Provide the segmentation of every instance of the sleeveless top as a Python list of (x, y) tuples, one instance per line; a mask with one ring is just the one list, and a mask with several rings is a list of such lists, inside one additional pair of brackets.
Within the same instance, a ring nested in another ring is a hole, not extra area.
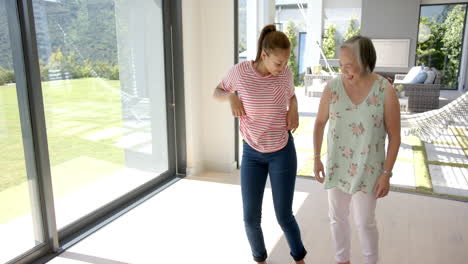
[(330, 81), (329, 89), (331, 94), (329, 108), (329, 125), (327, 138), (328, 148), (325, 183), (325, 188), (328, 189), (336, 187), (348, 194), (353, 194), (359, 191), (366, 193), (372, 193), (376, 181), (383, 171), (385, 156), (385, 149), (386, 131), (384, 125), (384, 107), (385, 89), (389, 82), (382, 77), (378, 76), (365, 100), (356, 106), (350, 99), (344, 88), (341, 76)]

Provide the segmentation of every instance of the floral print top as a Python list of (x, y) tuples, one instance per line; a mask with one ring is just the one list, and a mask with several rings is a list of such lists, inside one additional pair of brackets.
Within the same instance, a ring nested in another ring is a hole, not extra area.
[(376, 181), (383, 171), (385, 156), (385, 149), (386, 131), (384, 125), (384, 103), (385, 89), (388, 84), (387, 80), (380, 76), (376, 79), (367, 97), (362, 103), (355, 105), (350, 99), (343, 86), (341, 76), (331, 80), (329, 85), (331, 95), (329, 109), (329, 124), (327, 140), (328, 146), (328, 156), (326, 166), (325, 188), (328, 189), (336, 187), (348, 194), (353, 194), (359, 191), (370, 193), (372, 192)]

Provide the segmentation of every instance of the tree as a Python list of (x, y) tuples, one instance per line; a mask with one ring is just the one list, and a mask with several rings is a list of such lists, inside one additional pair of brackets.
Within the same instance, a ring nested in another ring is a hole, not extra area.
[(323, 42), (323, 51), (327, 59), (328, 58), (335, 58), (336, 44), (336, 28), (334, 24), (328, 26), (325, 32), (325, 34)]
[(421, 17), (420, 20), (417, 53), (417, 65), (424, 65), (438, 69), (443, 71), (443, 83), (446, 88), (456, 88), (458, 84), (458, 73), (462, 47), (462, 40), (464, 24), (464, 19), (466, 10), (465, 5), (454, 5), (452, 6), (447, 6), (437, 18), (432, 20), (428, 17)]
[(443, 46), (443, 50), (446, 55), (446, 66), (444, 69), (444, 81), (448, 86), (448, 88), (457, 88), (458, 82), (458, 74), (462, 48), (462, 40), (464, 24), (464, 21), (466, 9), (464, 5), (456, 5), (448, 14), (446, 19), (443, 23), (442, 26), (445, 30), (442, 40)]
[(8, 21), (8, 17), (6, 12), (6, 8), (3, 7), (4, 3), (2, 1), (2, 5), (0, 9), (0, 67), (4, 68), (6, 70), (11, 70), (13, 69), (13, 65), (12, 50), (10, 45), (11, 43), (9, 32)]
[(89, 59), (94, 62), (101, 61), (105, 61), (111, 64), (117, 63), (117, 47), (116, 30), (115, 11), (114, 0), (89, 1), (85, 0), (76, 0), (74, 1), (60, 1), (47, 3), (47, 25), (48, 29), (46, 31), (49, 35), (51, 50), (56, 50), (60, 48), (63, 54), (67, 56), (72, 53), (76, 54), (76, 60), (83, 64), (85, 59)]
[(15, 78), (13, 70), (4, 69), (4, 68), (0, 66), (0, 85), (3, 85), (9, 83), (13, 83), (15, 82)]
[(417, 52), (417, 65), (425, 65), (429, 67), (434, 67), (439, 70), (443, 69), (444, 65), (444, 58), (445, 56), (442, 50), (443, 46), (442, 40), (443, 32), (443, 28), (440, 24), (435, 21), (431, 21), (426, 17), (422, 17), (420, 20), (418, 41)]
[(360, 27), (358, 24), (358, 20), (354, 17), (350, 19), (349, 24), (344, 37), (343, 41), (345, 41), (351, 38), (352, 37), (360, 34)]
[(239, 48), (238, 46), (239, 52), (240, 53), (244, 52), (247, 48), (246, 40), (243, 38), (241, 38), (239, 42)]
[(297, 45), (297, 32), (295, 23), (290, 20), (287, 24), (285, 33), (289, 39), (291, 44), (291, 51), (289, 59), (288, 64), (293, 74), (294, 78), (294, 84), (297, 86), (301, 84), (301, 82), (299, 76), (299, 71), (298, 67), (295, 53), (295, 49)]

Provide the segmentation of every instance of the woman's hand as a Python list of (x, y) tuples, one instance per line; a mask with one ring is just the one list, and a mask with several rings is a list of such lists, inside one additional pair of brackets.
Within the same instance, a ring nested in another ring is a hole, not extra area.
[(232, 93), (230, 94), (229, 95), (229, 100), (233, 116), (237, 117), (244, 116), (245, 114), (245, 113), (242, 103), (237, 95), (238, 94)]
[(291, 131), (291, 133), (293, 133), (295, 132), (299, 125), (299, 115), (297, 109), (290, 109), (287, 113), (287, 129)]
[(382, 198), (386, 196), (389, 192), (390, 188), (390, 176), (387, 175), (389, 174), (383, 173), (382, 173), (375, 184), (374, 191), (376, 198)]
[(320, 159), (321, 158), (315, 158), (314, 163), (314, 176), (316, 180), (320, 183), (323, 183), (325, 178), (324, 166), (323, 165)]

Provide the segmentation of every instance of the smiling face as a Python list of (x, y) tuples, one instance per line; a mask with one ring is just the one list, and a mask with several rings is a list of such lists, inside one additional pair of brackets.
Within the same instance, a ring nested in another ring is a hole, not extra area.
[(339, 61), (341, 70), (342, 72), (343, 79), (352, 83), (359, 79), (362, 76), (363, 72), (356, 57), (350, 48), (345, 47), (340, 49)]
[(281, 49), (277, 48), (277, 49), (272, 50), (267, 53), (264, 49), (262, 52), (262, 60), (265, 66), (269, 73), (275, 76), (280, 74), (284, 71), (289, 59), (290, 54), (290, 50), (288, 49)]

